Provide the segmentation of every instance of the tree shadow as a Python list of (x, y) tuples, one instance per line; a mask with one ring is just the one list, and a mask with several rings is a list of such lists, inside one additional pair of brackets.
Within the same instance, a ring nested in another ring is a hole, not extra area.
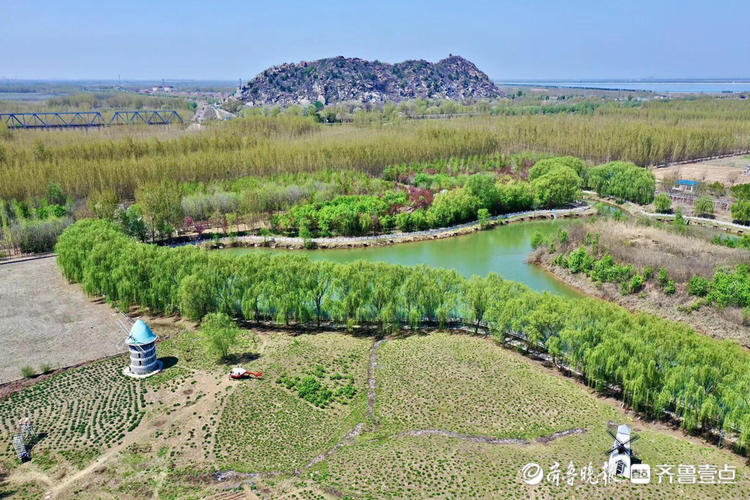
[(157, 359), (162, 362), (162, 370), (165, 370), (170, 368), (176, 365), (178, 361), (178, 358), (174, 356), (165, 356)]
[(222, 364), (228, 365), (235, 364), (248, 363), (257, 359), (260, 357), (260, 354), (247, 352), (246, 353), (234, 354), (230, 354), (226, 357), (221, 360)]
[(0, 472), (0, 499), (11, 498), (17, 494), (17, 490), (13, 489), (6, 489), (11, 485), (5, 482), (6, 477), (7, 479), (7, 474)]

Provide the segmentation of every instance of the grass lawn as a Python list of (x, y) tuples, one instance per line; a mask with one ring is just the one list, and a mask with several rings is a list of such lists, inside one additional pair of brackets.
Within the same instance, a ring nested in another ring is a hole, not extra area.
[[(276, 334), (267, 339), (262, 355), (254, 362), (248, 365), (249, 369), (264, 371), (264, 379), (248, 383), (239, 383), (226, 398), (217, 432), (216, 455), (219, 467), (244, 471), (283, 471), (289, 473), (304, 466), (311, 460), (334, 445), (359, 421), (363, 419), (367, 409), (367, 372), (368, 352), (373, 340), (335, 334), (301, 335), (293, 338), (282, 334)], [(283, 373), (292, 376), (314, 376), (315, 371), (324, 374), (316, 380), (333, 387), (339, 376), (353, 378), (356, 394), (350, 399), (334, 401), (322, 409), (301, 397), (296, 389), (288, 389), (277, 380)]]
[[(494, 445), (463, 441), (439, 436), (404, 437), (362, 442), (342, 449), (328, 460), (314, 468), (313, 473), (324, 488), (332, 488), (345, 495), (354, 497), (505, 498), (649, 498), (653, 499), (696, 498), (749, 498), (748, 467), (742, 465), (742, 460), (724, 451), (688, 442), (679, 438), (652, 431), (641, 431), (642, 438), (633, 445), (645, 462), (654, 466), (658, 464), (673, 464), (675, 472), (678, 464), (712, 464), (722, 466), (727, 463), (737, 466), (738, 484), (690, 485), (664, 484), (657, 484), (655, 477), (649, 485), (635, 485), (628, 482), (607, 485), (583, 483), (577, 475), (572, 486), (565, 482), (568, 465), (572, 460), (577, 474), (591, 462), (596, 474), (600, 471), (611, 439), (603, 427), (582, 435), (570, 436), (545, 445)], [(544, 480), (533, 487), (522, 482), (520, 470), (526, 463), (535, 462), (543, 467), (546, 474), (555, 462), (559, 462), (561, 474), (558, 486)]]
[(439, 429), (468, 434), (531, 439), (573, 428), (589, 428), (616, 419), (617, 411), (607, 405), (602, 405), (581, 385), (540, 368), (519, 354), (500, 348), (481, 338), (443, 333), (417, 335), (386, 342), (379, 347), (376, 373), (378, 394), (376, 408), (385, 432), (393, 433), (413, 429)]

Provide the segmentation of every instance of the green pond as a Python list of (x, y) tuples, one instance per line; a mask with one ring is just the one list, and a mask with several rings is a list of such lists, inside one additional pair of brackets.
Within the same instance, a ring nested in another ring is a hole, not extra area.
[(342, 263), (358, 260), (379, 261), (393, 264), (410, 265), (424, 264), (435, 267), (454, 269), (465, 276), (482, 275), (494, 272), (506, 279), (523, 283), (536, 291), (546, 291), (566, 296), (581, 296), (578, 292), (543, 270), (525, 262), (531, 250), (530, 238), (537, 230), (546, 235), (555, 235), (558, 229), (569, 225), (570, 221), (540, 221), (510, 224), (493, 229), (450, 238), (367, 248), (311, 250), (287, 250), (260, 248), (234, 248), (223, 251), (239, 254), (254, 252), (288, 252), (306, 255), (313, 260), (326, 260)]

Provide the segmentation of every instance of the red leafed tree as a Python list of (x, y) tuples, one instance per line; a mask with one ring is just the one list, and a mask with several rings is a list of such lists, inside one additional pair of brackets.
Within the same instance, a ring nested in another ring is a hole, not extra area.
[(429, 207), (433, 201), (433, 193), (429, 190), (416, 187), (409, 187), (409, 193), (408, 198), (411, 206), (416, 209), (425, 208)]

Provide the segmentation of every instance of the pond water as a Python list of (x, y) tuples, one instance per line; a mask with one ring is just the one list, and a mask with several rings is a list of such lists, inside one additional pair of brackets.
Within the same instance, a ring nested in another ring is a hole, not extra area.
[(579, 297), (580, 293), (541, 269), (525, 262), (531, 250), (530, 239), (537, 230), (546, 235), (551, 235), (572, 222), (569, 221), (541, 221), (511, 224), (458, 237), (378, 247), (347, 249), (303, 250), (284, 250), (260, 248), (232, 248), (224, 251), (239, 254), (254, 252), (289, 252), (303, 254), (314, 260), (327, 260), (340, 263), (358, 260), (379, 261), (393, 264), (410, 265), (424, 264), (435, 267), (454, 269), (464, 276), (485, 275), (493, 271), (506, 279), (523, 283), (536, 291), (546, 291), (566, 296)]

